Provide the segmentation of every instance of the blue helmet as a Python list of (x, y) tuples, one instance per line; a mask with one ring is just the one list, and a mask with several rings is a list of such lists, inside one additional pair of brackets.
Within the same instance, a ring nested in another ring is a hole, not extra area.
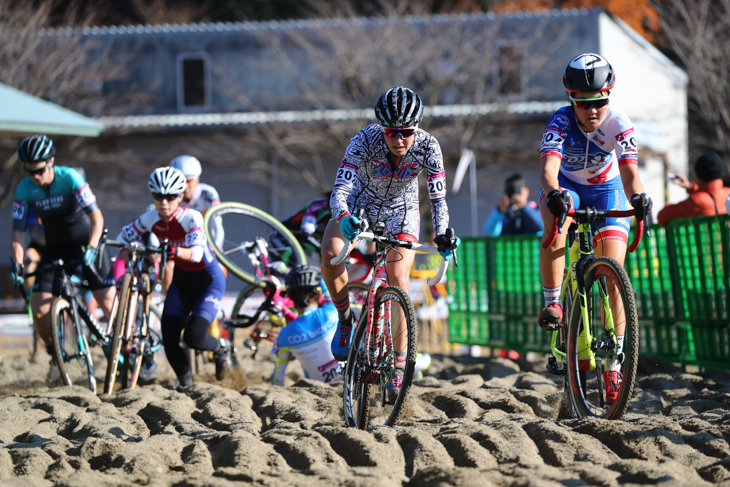
[(55, 155), (55, 146), (50, 138), (45, 135), (38, 134), (28, 137), (22, 141), (18, 149), (18, 158), (23, 162), (28, 163), (41, 162), (49, 159)]

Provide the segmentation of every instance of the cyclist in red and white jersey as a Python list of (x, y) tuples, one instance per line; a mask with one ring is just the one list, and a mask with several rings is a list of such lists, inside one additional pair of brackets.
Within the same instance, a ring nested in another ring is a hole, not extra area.
[[(322, 244), (322, 274), (337, 309), (340, 323), (331, 347), (334, 357), (341, 361), (346, 360), (353, 324), (353, 318), (347, 291), (348, 276), (344, 263), (333, 267), (329, 261), (338, 255), (345, 243), (359, 233), (358, 210), (364, 210), (364, 217), (371, 227), (377, 222), (386, 223), (385, 234), (409, 241), (417, 241), (420, 230), (418, 175), (426, 171), (436, 243), (442, 248), (442, 255), (449, 260), (454, 255), (444, 234), (448, 225), (449, 216), (446, 201), (446, 186), (442, 153), (439, 143), (432, 135), (418, 127), (423, 117), (424, 106), (419, 96), (407, 87), (398, 86), (390, 89), (380, 96), (375, 105), (375, 115), (379, 123), (368, 125), (351, 139), (337, 174), (330, 202), (333, 217), (326, 228)], [(387, 262), (388, 283), (408, 290), (408, 276), (414, 260), (415, 251), (400, 248)], [(395, 350), (404, 350), (407, 338), (396, 336)], [(396, 352), (397, 378), (400, 364), (405, 364), (405, 357)]]
[(180, 206), (180, 202), (185, 186), (185, 176), (178, 170), (171, 167), (163, 167), (155, 170), (151, 175), (148, 185), (154, 199), (156, 208), (143, 214), (132, 223), (124, 227), (117, 239), (127, 242), (141, 241), (146, 233), (153, 233), (160, 241), (165, 238), (169, 239), (168, 259), (174, 262), (175, 270), (172, 282), (167, 293), (161, 321), (164, 349), (169, 362), (176, 374), (181, 387), (192, 385), (193, 379), (187, 357), (180, 344), (180, 336), (184, 328), (183, 340), (189, 348), (214, 352), (217, 379), (221, 380), (230, 366), (229, 343), (224, 339), (219, 340), (207, 333), (209, 326), (218, 313), (225, 288), (225, 279), (215, 256), (210, 249), (203, 228), (203, 217), (198, 211)]
[[(541, 150), (541, 184), (540, 209), (545, 228), (544, 239), (548, 238), (555, 217), (560, 218), (571, 207), (595, 207), (601, 209), (628, 210), (630, 204), (637, 219), (644, 219), (651, 213), (652, 201), (645, 192), (638, 173), (638, 152), (633, 126), (625, 113), (608, 103), (615, 81), (614, 70), (608, 61), (598, 54), (586, 53), (573, 58), (566, 68), (563, 81), (571, 105), (560, 109), (553, 114), (544, 132)], [(556, 330), (563, 316), (560, 294), (565, 258), (565, 242), (570, 219), (566, 219), (563, 229), (549, 248), (540, 250), (540, 271), (546, 307), (539, 314), (538, 323), (548, 331)], [(595, 255), (612, 257), (622, 264), (627, 250), (630, 222), (628, 218), (607, 218), (605, 222), (593, 224)], [(604, 377), (606, 382), (607, 402), (612, 403), (619, 391), (621, 382), (620, 363), (616, 362), (609, 365)], [(623, 343), (623, 323), (616, 325), (620, 348)]]
[[(202, 173), (202, 167), (199, 161), (196, 157), (188, 155), (181, 155), (171, 160), (170, 166), (180, 170), (184, 175), (186, 179), (186, 185), (181, 205), (198, 211), (203, 215), (211, 207), (220, 203), (220, 198), (216, 189), (212, 186), (204, 183), (200, 183), (200, 177)], [(220, 248), (223, 242), (224, 237), (224, 233), (220, 218), (217, 218), (213, 223), (214, 244)]]

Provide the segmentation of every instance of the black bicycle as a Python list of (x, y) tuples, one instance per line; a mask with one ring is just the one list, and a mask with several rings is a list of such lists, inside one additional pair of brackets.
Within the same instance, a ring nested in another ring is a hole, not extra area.
[[(90, 345), (109, 346), (111, 331), (110, 323), (103, 325), (90, 313), (83, 301), (80, 291), (88, 289), (88, 282), (82, 279), (77, 282), (66, 272), (65, 268), (75, 268), (83, 263), (83, 257), (67, 262), (59, 259), (36, 270), (27, 276), (36, 276), (49, 272), (54, 274), (54, 289), (60, 289), (60, 295), (54, 298), (50, 311), (52, 343), (53, 342), (52, 357), (60, 372), (64, 385), (87, 384), (91, 391), (95, 393), (97, 389), (90, 349)], [(91, 332), (89, 340), (85, 335), (83, 325)], [(21, 286), (22, 295), (27, 299), (28, 294), (25, 288)], [(100, 280), (96, 268), (91, 266), (92, 272)]]

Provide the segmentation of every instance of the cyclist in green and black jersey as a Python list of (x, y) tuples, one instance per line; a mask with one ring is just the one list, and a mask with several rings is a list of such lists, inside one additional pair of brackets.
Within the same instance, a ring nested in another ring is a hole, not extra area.
[[(11, 243), (11, 278), (17, 286), (24, 283), (23, 253), (29, 213), (31, 208), (43, 222), (46, 240), (46, 249), (38, 266), (42, 267), (60, 258), (67, 262), (83, 258), (83, 275), (104, 313), (108, 316), (114, 297), (114, 280), (108, 255), (103, 255), (100, 276), (107, 276), (102, 280), (89, 267), (95, 263), (97, 256), (96, 246), (102, 233), (104, 221), (94, 195), (83, 177), (75, 169), (55, 165), (55, 147), (51, 139), (44, 135), (35, 135), (22, 140), (18, 150), (18, 156), (28, 176), (18, 184), (13, 207), (13, 229)], [(54, 289), (53, 272), (51, 271), (36, 277), (31, 300), (35, 328), (48, 349), (52, 345), (49, 314), (53, 297), (60, 294), (60, 289)], [(71, 273), (75, 270), (68, 267), (67, 272)]]

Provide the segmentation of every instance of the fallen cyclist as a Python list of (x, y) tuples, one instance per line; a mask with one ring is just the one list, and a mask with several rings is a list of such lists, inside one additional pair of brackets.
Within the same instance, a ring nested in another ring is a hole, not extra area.
[(299, 360), (305, 373), (305, 377), (329, 383), (340, 380), (340, 364), (334, 357), (330, 349), (330, 344), (338, 323), (338, 313), (330, 299), (322, 299), (328, 290), (322, 281), (320, 269), (309, 265), (300, 265), (293, 268), (286, 276), (287, 295), (293, 302), (299, 317), (282, 329), (277, 338), (272, 349), (276, 364), (272, 377), (272, 384), (283, 385), (287, 366), (290, 361)]

